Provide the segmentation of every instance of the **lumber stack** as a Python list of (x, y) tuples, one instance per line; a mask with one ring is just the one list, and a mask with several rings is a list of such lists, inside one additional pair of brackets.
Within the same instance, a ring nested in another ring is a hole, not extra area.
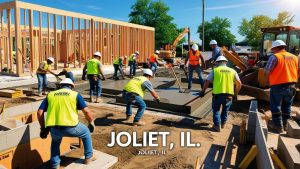
[(0, 97), (16, 98), (22, 97), (23, 95), (23, 91), (21, 90), (14, 90), (2, 89), (4, 90), (0, 90)]

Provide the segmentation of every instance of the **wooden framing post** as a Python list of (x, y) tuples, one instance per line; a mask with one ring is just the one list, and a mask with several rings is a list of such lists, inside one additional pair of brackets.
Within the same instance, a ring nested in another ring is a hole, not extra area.
[(7, 60), (7, 66), (10, 71), (12, 71), (12, 62), (13, 58), (12, 49), (12, 37), (11, 33), (12, 35), (11, 30), (11, 10), (9, 9), (7, 9), (7, 20), (8, 36), (8, 49), (7, 53), (8, 51)]
[(15, 15), (15, 31), (16, 47), (16, 72), (18, 76), (21, 76), (23, 74), (23, 70), (22, 55), (21, 55), (19, 50), (18, 50), (21, 45), (21, 39), (20, 22), (20, 8), (18, 7), (16, 7), (14, 11)]
[(72, 17), (72, 34), (71, 38), (73, 42), (73, 46), (74, 50), (73, 48), (74, 56), (74, 60), (73, 65), (74, 63), (74, 68), (76, 68), (76, 39), (74, 29), (74, 17)]
[(88, 54), (87, 45), (88, 47), (87, 38), (87, 31), (88, 33), (87, 28), (87, 21), (85, 18), (84, 23), (84, 32), (85, 30), (84, 35), (85, 33), (84, 38), (85, 36), (84, 41), (84, 50), (85, 60), (87, 63), (88, 59), (87, 54)]
[(29, 33), (30, 49), (30, 68), (31, 70), (29, 71), (33, 71), (33, 68), (36, 68), (36, 65), (34, 63), (36, 62), (34, 62), (36, 58), (34, 58), (34, 54), (33, 50), (34, 52), (33, 41), (33, 12), (30, 8), (29, 13)]
[(40, 62), (45, 59), (44, 58), (43, 56), (44, 56), (43, 50), (42, 47), (43, 49), (42, 45), (43, 41), (42, 40), (42, 12), (39, 12), (39, 62)]
[(69, 60), (68, 45), (68, 38), (67, 23), (67, 16), (64, 16), (64, 23), (65, 37), (65, 54), (66, 60), (64, 66), (65, 67), (69, 67)]
[(47, 54), (46, 58), (49, 58), (47, 57), (52, 56), (51, 49), (51, 44), (50, 37), (51, 39), (50, 34), (50, 15), (51, 14), (47, 13), (47, 26), (48, 30), (47, 33), (48, 31), (47, 35), (48, 33), (47, 46)]
[(56, 71), (58, 68), (58, 54), (57, 49), (58, 51), (57, 42), (57, 18), (56, 14), (53, 15), (54, 19), (53, 21), (54, 23), (54, 61), (55, 59), (54, 67)]
[(79, 68), (81, 68), (82, 60), (82, 40), (81, 25), (81, 21), (79, 17), (78, 19), (78, 27), (79, 41)]

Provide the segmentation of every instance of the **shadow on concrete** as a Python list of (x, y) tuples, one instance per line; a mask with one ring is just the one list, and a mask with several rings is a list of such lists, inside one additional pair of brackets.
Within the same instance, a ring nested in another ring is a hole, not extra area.
[[(240, 127), (236, 125), (233, 125), (233, 127), (227, 141), (227, 145), (225, 146), (224, 146), (213, 144), (212, 145), (201, 167), (203, 169), (220, 168), (224, 169), (229, 168), (238, 168), (238, 166), (241, 162), (249, 150), (250, 146), (243, 145), (239, 145), (239, 133)], [(249, 169), (256, 168), (254, 164), (252, 164), (247, 168)], [(234, 163), (231, 161), (235, 161)]]
[[(132, 123), (127, 123), (126, 124), (125, 119), (113, 119), (108, 117), (112, 117), (114, 115), (110, 114), (107, 114), (107, 115), (103, 117), (97, 118), (94, 120), (94, 124), (97, 126), (111, 126), (117, 124), (123, 124), (132, 125)], [(124, 116), (125, 118), (125, 115)]]
[(213, 131), (209, 125), (209, 123), (195, 123), (195, 121), (194, 119), (186, 118), (181, 119), (183, 120), (177, 121), (168, 120), (164, 119), (155, 121), (154, 124), (157, 124), (170, 127), (173, 127), (185, 129), (204, 130)]
[(24, 132), (22, 137), (18, 145), (15, 150), (11, 152), (13, 157), (12, 160), (12, 164), (11, 162), (12, 169), (29, 169), (34, 168), (42, 164), (43, 162), (43, 161), (38, 151), (34, 149), (34, 150), (31, 149), (30, 140), (30, 134), (29, 125), (27, 125), (26, 128), (25, 132)]

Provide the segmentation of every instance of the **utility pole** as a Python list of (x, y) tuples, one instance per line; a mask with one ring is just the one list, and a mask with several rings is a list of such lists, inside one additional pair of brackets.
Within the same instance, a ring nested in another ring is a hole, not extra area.
[(202, 0), (202, 52), (204, 52), (204, 36), (205, 38), (204, 33), (204, 29), (205, 31), (204, 24), (205, 20), (204, 19), (204, 6), (205, 8), (204, 3), (205, 5), (204, 0)]

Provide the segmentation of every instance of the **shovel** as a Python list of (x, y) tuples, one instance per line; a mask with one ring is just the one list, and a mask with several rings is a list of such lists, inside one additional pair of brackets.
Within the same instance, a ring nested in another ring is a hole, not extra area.
[(182, 88), (180, 82), (178, 79), (178, 78), (172, 66), (170, 66), (170, 70), (171, 69), (174, 76), (179, 87), (179, 93), (189, 93), (189, 91), (185, 89), (184, 91)]

